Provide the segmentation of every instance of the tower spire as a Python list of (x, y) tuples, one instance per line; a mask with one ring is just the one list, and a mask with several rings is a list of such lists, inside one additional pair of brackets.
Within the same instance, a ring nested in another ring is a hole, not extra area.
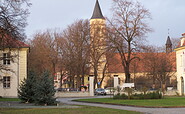
[(172, 45), (170, 37), (168, 36), (167, 38), (166, 45)]
[(96, 0), (96, 3), (94, 9), (93, 14), (91, 18), (92, 19), (104, 19), (103, 15), (101, 11), (100, 4), (99, 6), (99, 2), (100, 1)]
[(172, 52), (172, 43), (170, 37), (168, 35), (166, 43), (166, 53), (168, 53)]

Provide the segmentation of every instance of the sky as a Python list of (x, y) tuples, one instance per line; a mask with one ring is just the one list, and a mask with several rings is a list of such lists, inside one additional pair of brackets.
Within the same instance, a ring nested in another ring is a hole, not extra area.
[[(28, 38), (31, 39), (36, 32), (44, 31), (48, 29), (58, 29), (63, 30), (68, 27), (67, 26), (71, 24), (75, 21), (79, 19), (90, 19), (92, 15), (94, 7), (96, 0), (30, 0), (31, 4), (33, 5), (29, 8), (30, 14), (27, 21), (28, 22), (28, 26), (26, 27), (26, 31), (25, 31)], [(168, 34), (168, 28), (169, 30), (169, 36), (172, 38), (178, 38), (180, 39), (182, 33), (185, 33), (185, 17), (184, 13), (185, 9), (184, 4), (185, 4), (185, 0), (138, 0), (144, 7), (150, 11), (152, 18), (153, 19), (149, 21), (149, 25), (153, 30), (154, 31), (148, 34), (146, 39), (148, 40), (149, 44), (160, 46), (165, 45)], [(99, 0), (100, 5), (102, 12), (105, 17), (110, 17), (112, 12), (111, 13), (112, 0)]]

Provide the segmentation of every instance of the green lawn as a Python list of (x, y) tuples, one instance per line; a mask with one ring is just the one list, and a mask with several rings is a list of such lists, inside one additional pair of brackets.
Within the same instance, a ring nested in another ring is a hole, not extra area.
[(70, 109), (64, 108), (59, 108), (53, 109), (55, 108), (49, 109), (14, 109), (4, 108), (0, 108), (0, 114), (104, 114), (102, 113), (111, 114), (141, 114), (138, 112), (127, 111), (115, 109), (102, 108), (96, 107), (82, 106), (82, 108), (74, 108)]
[(20, 101), (20, 99), (16, 98), (0, 98), (0, 101)]
[(80, 99), (76, 101), (84, 101), (93, 102), (108, 103), (114, 104), (129, 105), (139, 106), (158, 107), (176, 107), (176, 106), (180, 107), (184, 106), (185, 108), (185, 97), (167, 97), (163, 99), (159, 99), (143, 100), (117, 100), (110, 98), (102, 98), (86, 99)]

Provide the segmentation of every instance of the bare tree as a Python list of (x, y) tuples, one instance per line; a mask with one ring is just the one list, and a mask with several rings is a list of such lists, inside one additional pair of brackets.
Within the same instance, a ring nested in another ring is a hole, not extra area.
[(174, 76), (175, 72), (175, 57), (173, 53), (165, 54), (167, 53), (162, 53), (162, 55), (158, 57), (158, 66), (156, 67), (157, 69), (156, 77), (160, 84), (160, 86), (162, 89), (164, 91), (166, 87), (167, 83), (171, 82), (170, 81), (170, 78)]
[(68, 28), (63, 31), (63, 37), (66, 41), (64, 48), (64, 55), (66, 70), (68, 70), (71, 76), (71, 82), (73, 82), (72, 88), (73, 86), (74, 88), (74, 81), (76, 77), (76, 87), (78, 88), (82, 85), (84, 85), (84, 78), (85, 74), (87, 74), (89, 59), (89, 50), (90, 44), (89, 25), (89, 21), (87, 20), (79, 20), (70, 25)]
[(102, 77), (98, 77), (99, 79), (99, 81), (100, 85), (99, 83), (98, 88), (102, 88), (101, 87), (105, 78), (106, 77), (110, 76), (108, 74), (108, 66), (110, 63), (111, 62), (112, 62), (115, 50), (110, 50), (112, 49), (107, 48), (105, 55), (106, 55), (106, 61), (103, 62), (106, 62), (102, 65), (104, 65), (103, 68), (102, 73)]
[(113, 12), (113, 16), (112, 20), (108, 20), (111, 28), (113, 28), (108, 31), (112, 34), (110, 38), (109, 36), (109, 40), (113, 43), (112, 47), (117, 49), (117, 51), (120, 55), (122, 62), (123, 68), (124, 66), (125, 75), (126, 79), (125, 82), (130, 82), (130, 63), (131, 63), (133, 59), (138, 58), (134, 56), (131, 56), (134, 51), (136, 51), (138, 42), (142, 40), (143, 36), (144, 36), (151, 30), (149, 27), (147, 22), (150, 17), (150, 12), (142, 6), (139, 2), (135, 2), (126, 0), (113, 0), (112, 10)]
[(33, 40), (30, 41), (30, 47), (31, 49), (28, 57), (28, 65), (29, 69), (30, 69), (40, 74), (41, 73), (45, 70), (47, 70), (51, 72), (53, 75), (56, 71), (57, 65), (59, 60), (59, 56), (58, 53), (59, 47), (57, 41), (57, 39), (61, 36), (55, 32), (53, 32), (50, 30), (47, 31), (42, 33), (39, 33), (35, 34)]
[(148, 50), (151, 50), (143, 56), (143, 62), (145, 67), (146, 72), (148, 72), (151, 77), (152, 75), (153, 84), (153, 88), (155, 88), (158, 82), (158, 86), (162, 88), (164, 90), (167, 83), (169, 83), (170, 79), (170, 78), (174, 76), (175, 68), (175, 56), (174, 52), (170, 53), (161, 52), (161, 51), (159, 50), (163, 48), (153, 47), (152, 47)]
[(180, 42), (179, 43), (180, 39), (178, 38), (171, 38), (172, 45), (172, 49), (173, 51), (176, 47), (177, 49), (177, 45), (178, 46)]
[[(29, 0), (1, 0), (0, 3), (0, 31), (1, 39), (6, 36), (10, 37), (14, 39), (18, 39), (20, 40), (24, 39), (25, 35), (24, 34), (24, 29), (27, 23), (26, 20), (29, 13), (27, 8), (25, 7), (32, 5), (27, 1)], [(2, 48), (2, 45), (1, 46)]]
[(150, 72), (148, 73), (152, 76), (152, 80), (153, 88), (157, 87), (156, 86), (156, 82), (157, 74), (156, 75), (157, 71), (158, 63), (159, 52), (159, 48), (157, 48), (153, 46), (147, 48), (145, 53), (146, 53), (143, 57), (143, 62), (145, 67), (146, 65), (146, 67), (145, 71), (148, 72)]

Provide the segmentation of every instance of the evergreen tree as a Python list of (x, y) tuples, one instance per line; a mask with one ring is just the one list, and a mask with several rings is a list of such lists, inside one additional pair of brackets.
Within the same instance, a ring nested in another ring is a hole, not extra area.
[(55, 103), (56, 99), (54, 98), (55, 92), (54, 86), (53, 79), (52, 79), (48, 76), (50, 75), (49, 72), (45, 71), (41, 76), (36, 85), (36, 89), (34, 97), (34, 100), (36, 104), (45, 105), (50, 105)]
[(35, 73), (31, 71), (28, 73), (28, 78), (23, 80), (18, 90), (18, 96), (21, 100), (22, 102), (26, 102), (30, 103), (34, 102), (33, 96), (34, 96), (35, 91), (36, 77)]

